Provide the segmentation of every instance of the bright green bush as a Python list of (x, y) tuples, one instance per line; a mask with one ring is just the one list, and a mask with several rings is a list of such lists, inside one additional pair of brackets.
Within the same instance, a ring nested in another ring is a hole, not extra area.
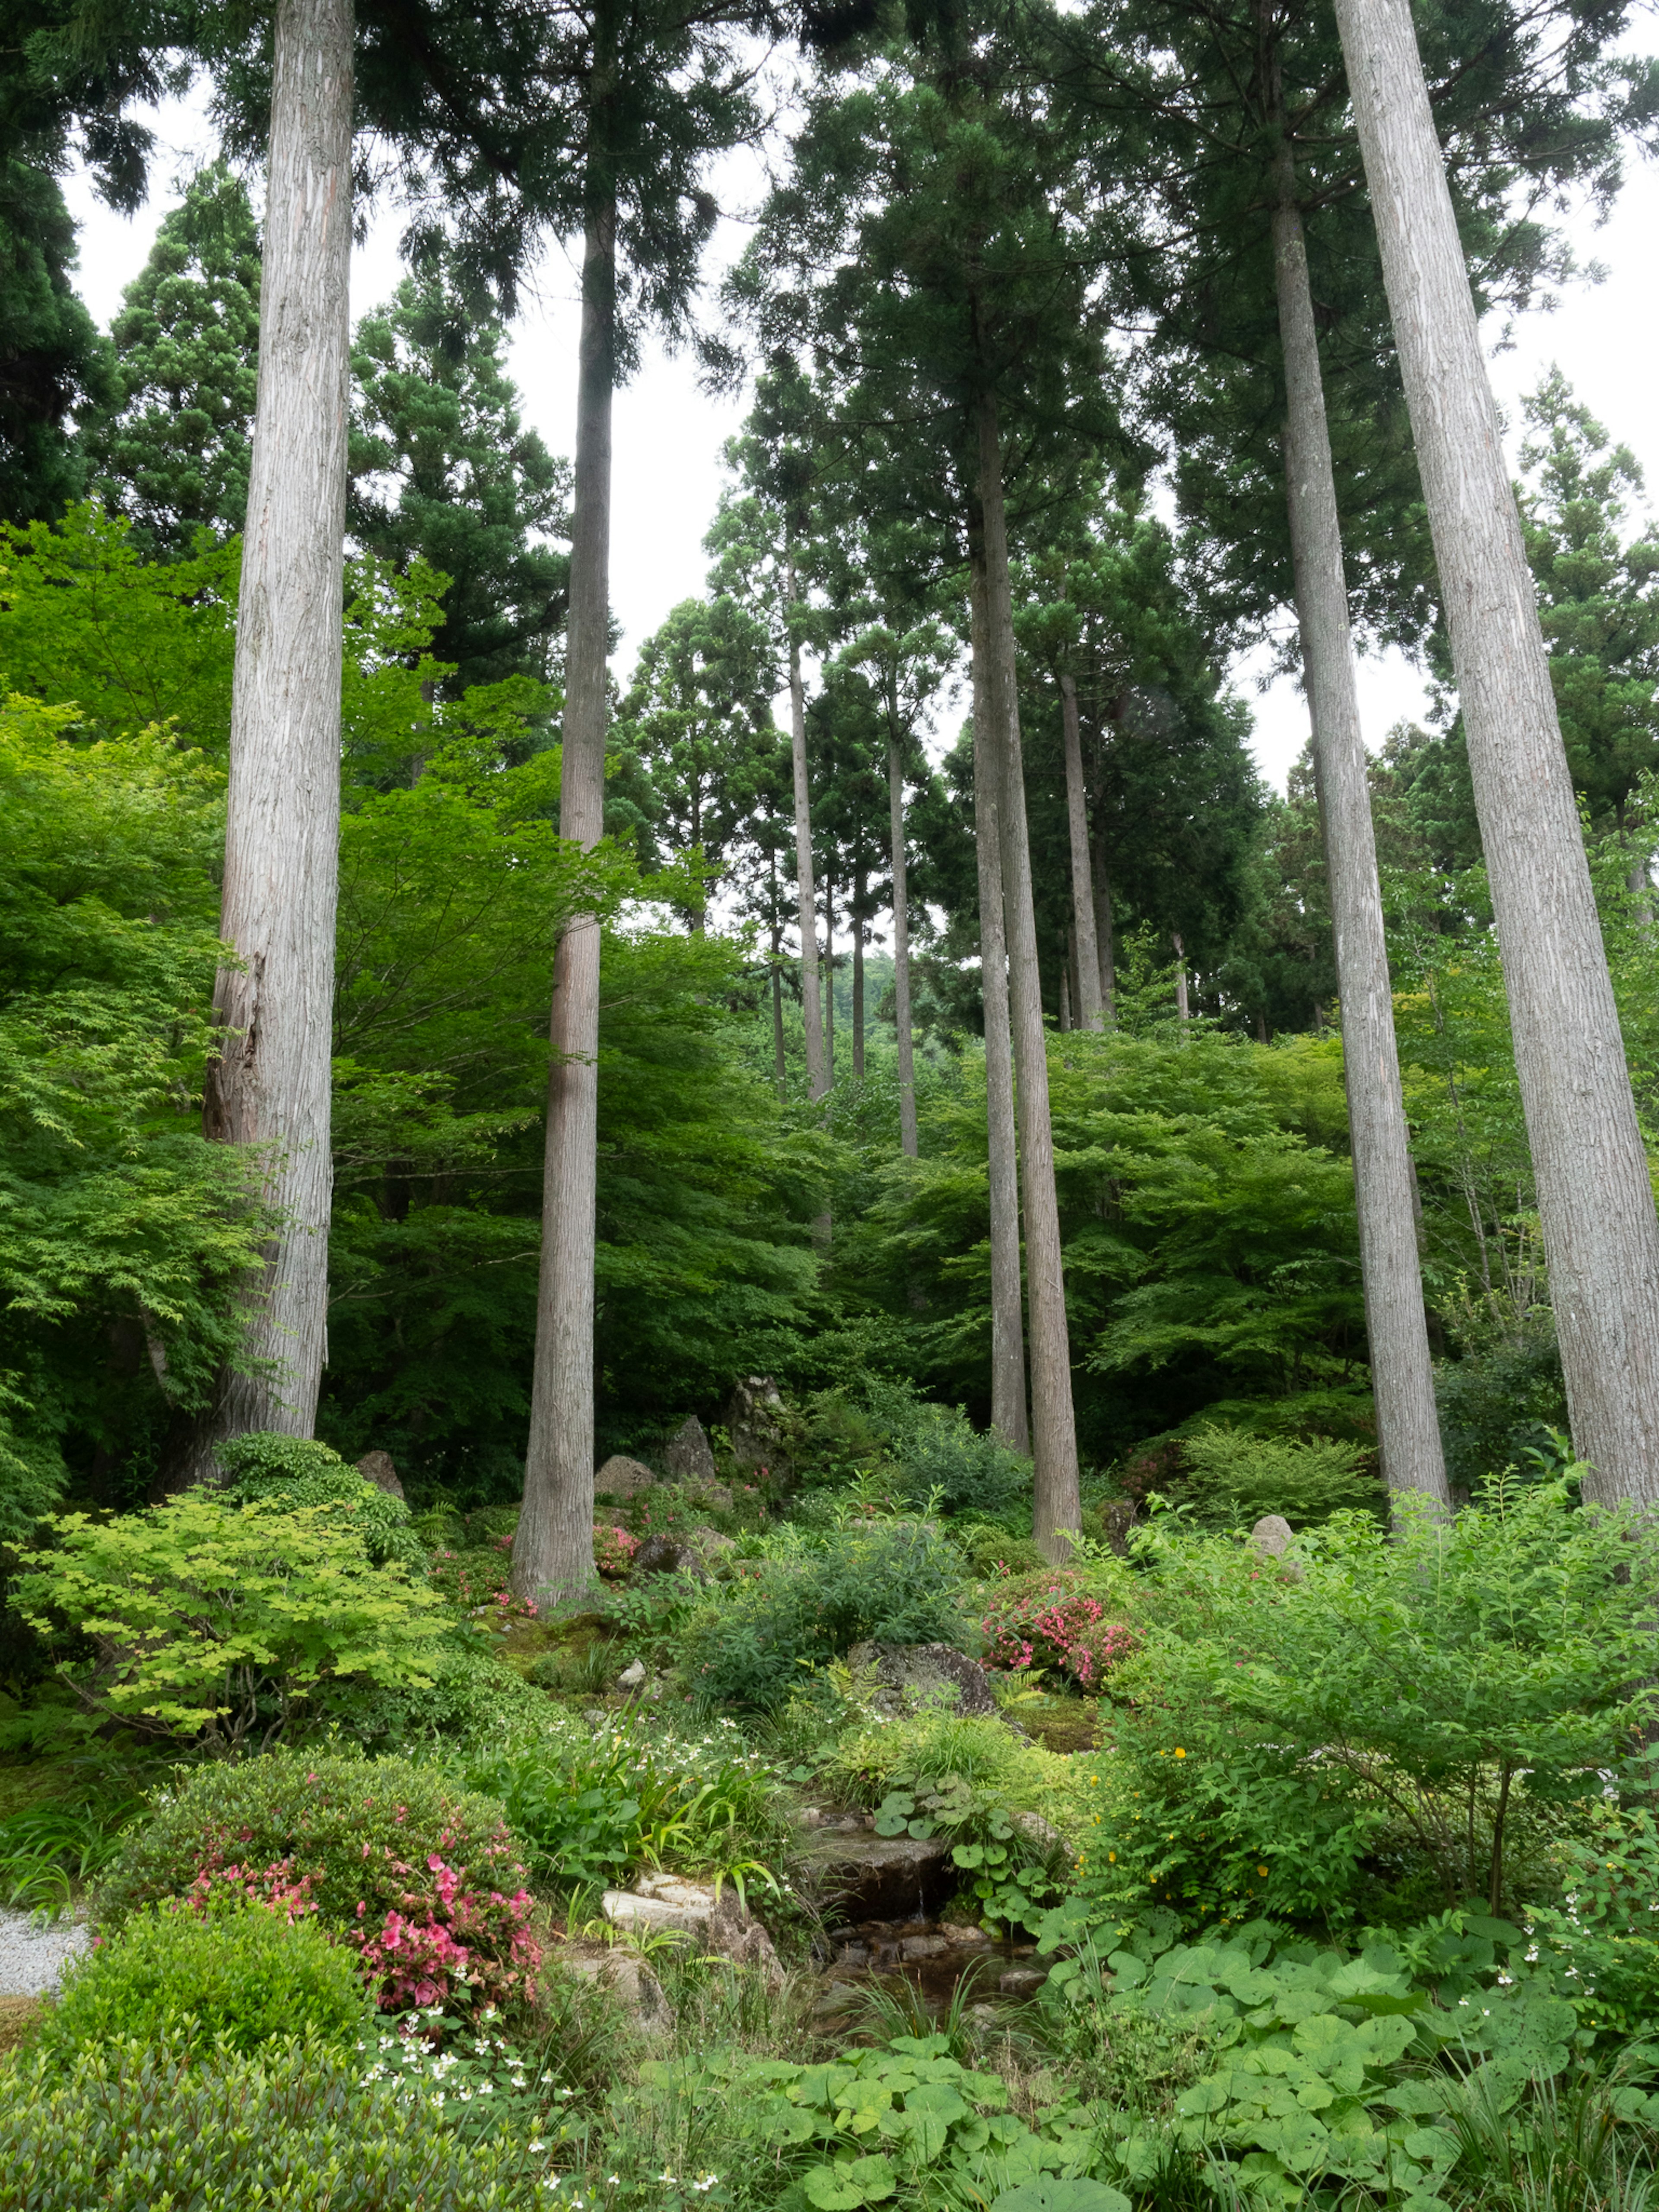
[(322, 1927), (353, 1945), (365, 1978), (388, 2008), (439, 2002), (459, 1990), (497, 2003), (528, 1992), (540, 1954), (526, 1925), (530, 1908), (518, 1847), (495, 1802), (469, 1792), (435, 1770), (398, 1760), (276, 1753), (258, 1759), (201, 1768), (127, 1841), (97, 1893), (100, 1923), (118, 1928), (141, 1908), (173, 1897), (242, 1894), (314, 1911)]
[(90, 2047), (66, 2066), (56, 2053), (34, 2054), (0, 2064), (0, 2202), (26, 2212), (158, 2212), (164, 2205), (206, 2212), (519, 2212), (553, 2199), (547, 2152), (522, 2140), (460, 2141), (428, 2103), (409, 2105), (362, 2086), (360, 2059), (319, 2042), (268, 2045), (254, 2057), (198, 2057), (184, 2047), (131, 2041)]
[(216, 1457), (236, 1496), (246, 1500), (269, 1500), (289, 1509), (340, 1505), (361, 1536), (368, 1556), (376, 1565), (396, 1559), (415, 1572), (424, 1570), (427, 1552), (411, 1526), (408, 1505), (368, 1481), (327, 1445), (315, 1440), (273, 1432), (249, 1432), (217, 1446)]
[(921, 1524), (881, 1523), (836, 1533), (816, 1552), (754, 1562), (691, 1614), (678, 1637), (678, 1661), (695, 1694), (703, 1701), (767, 1708), (783, 1702), (805, 1668), (837, 1657), (860, 1640), (959, 1643), (973, 1632), (961, 1611), (962, 1574), (954, 1552), (933, 1530)]
[(313, 1920), (246, 1901), (204, 1912), (175, 1903), (141, 1911), (68, 1971), (58, 2004), (43, 2024), (42, 2046), (61, 2056), (92, 2045), (134, 2039), (151, 2044), (169, 2040), (199, 2052), (218, 2045), (246, 2057), (265, 2044), (299, 2035), (327, 2043), (353, 2043), (368, 2030), (371, 2017), (353, 1953), (332, 1943)]
[(1559, 1803), (1600, 1797), (1600, 1769), (1615, 1765), (1659, 1706), (1653, 1675), (1651, 1622), (1659, 1606), (1659, 1532), (1635, 1512), (1577, 1510), (1569, 1486), (1498, 1481), (1485, 1503), (1446, 1522), (1407, 1512), (1392, 1535), (1370, 1516), (1346, 1515), (1301, 1540), (1284, 1569), (1243, 1544), (1154, 1526), (1138, 1620), (1143, 1643), (1114, 1677), (1115, 1751), (1096, 1764), (1098, 1818), (1091, 1817), (1084, 1887), (1109, 1912), (1167, 1904), (1190, 1919), (1261, 1911), (1341, 1923), (1360, 1911), (1399, 1910), (1365, 1893), (1359, 1867), (1381, 1838), (1418, 1865), (1426, 1890), (1415, 1911), (1478, 1901), (1494, 1913), (1511, 1905), (1510, 1854), (1518, 1823), (1547, 1824)]
[(430, 1685), (450, 1618), (442, 1599), (394, 1567), (373, 1567), (350, 1505), (339, 1502), (289, 1509), (275, 1498), (243, 1501), (221, 1492), (193, 1488), (151, 1510), (104, 1521), (80, 1512), (52, 1519), (53, 1547), (22, 1553), (12, 1601), (24, 1617), (43, 1629), (64, 1621), (91, 1638), (99, 1656), (71, 1676), (84, 1703), (141, 1735), (196, 1737), (221, 1750), (274, 1738), (328, 1686), (347, 1680), (392, 1687)]
[(1304, 1439), (1261, 1435), (1207, 1423), (1182, 1441), (1186, 1479), (1183, 1494), (1200, 1520), (1212, 1526), (1249, 1526), (1266, 1515), (1280, 1514), (1297, 1530), (1327, 1522), (1337, 1510), (1386, 1510), (1386, 1490), (1368, 1463), (1372, 1455), (1361, 1445), (1330, 1437)]
[(951, 1540), (964, 1557), (975, 1577), (984, 1582), (1006, 1576), (1019, 1577), (1042, 1571), (1049, 1564), (1031, 1538), (1012, 1535), (994, 1523), (972, 1522), (951, 1528)]

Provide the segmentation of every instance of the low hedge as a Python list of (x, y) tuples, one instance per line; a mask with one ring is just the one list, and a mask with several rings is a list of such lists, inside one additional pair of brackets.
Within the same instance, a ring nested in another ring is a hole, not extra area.
[(11, 2212), (150, 2212), (167, 2206), (203, 2212), (523, 2212), (555, 2199), (546, 2150), (505, 2138), (462, 2143), (440, 2124), (428, 2104), (401, 2104), (362, 2083), (358, 2061), (325, 2044), (295, 2040), (252, 2058), (222, 2056), (203, 2062), (179, 2046), (130, 2041), (92, 2046), (65, 2068), (61, 2057), (44, 2052), (0, 2063), (0, 2206)]

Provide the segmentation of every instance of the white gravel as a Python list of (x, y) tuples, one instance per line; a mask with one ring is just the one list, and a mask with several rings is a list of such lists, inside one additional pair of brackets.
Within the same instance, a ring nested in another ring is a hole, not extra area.
[(83, 1921), (37, 1922), (28, 1911), (0, 1907), (0, 1996), (35, 1995), (58, 1987), (65, 1960), (89, 1948), (90, 1933)]

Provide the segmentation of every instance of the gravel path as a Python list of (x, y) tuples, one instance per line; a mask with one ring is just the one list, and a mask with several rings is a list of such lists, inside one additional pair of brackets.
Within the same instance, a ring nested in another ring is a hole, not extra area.
[(58, 1986), (64, 1960), (89, 1948), (89, 1932), (84, 1923), (61, 1921), (36, 1925), (28, 1911), (0, 1907), (0, 1996), (35, 1995)]

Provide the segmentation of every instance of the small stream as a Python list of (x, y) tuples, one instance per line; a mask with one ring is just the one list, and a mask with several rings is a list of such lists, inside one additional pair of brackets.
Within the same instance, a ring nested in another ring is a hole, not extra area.
[(1036, 1965), (1036, 1946), (1030, 1942), (994, 1941), (980, 1930), (958, 1923), (920, 1918), (901, 1923), (871, 1919), (833, 1932), (833, 1954), (823, 1972), (825, 1990), (815, 2009), (828, 2014), (850, 2004), (860, 1989), (908, 1983), (927, 2016), (937, 2019), (947, 2014), (960, 1985), (967, 1979), (972, 2002), (994, 2003), (1022, 2001), (1035, 1993), (1045, 1978), (1048, 1960)]

